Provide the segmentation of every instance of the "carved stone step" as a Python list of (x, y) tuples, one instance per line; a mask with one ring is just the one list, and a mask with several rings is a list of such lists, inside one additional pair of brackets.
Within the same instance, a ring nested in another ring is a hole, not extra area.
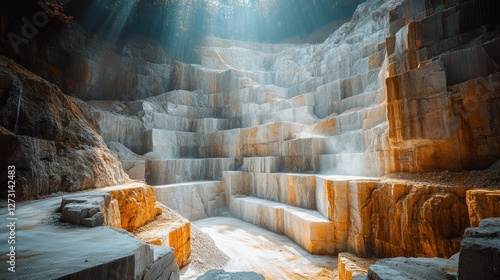
[(333, 231), (334, 225), (317, 211), (294, 207), (284, 204), (253, 197), (232, 197), (231, 210), (232, 214), (241, 219), (268, 229), (274, 232), (283, 234), (312, 254), (332, 254), (334, 245), (333, 242), (333, 237), (329, 232)]

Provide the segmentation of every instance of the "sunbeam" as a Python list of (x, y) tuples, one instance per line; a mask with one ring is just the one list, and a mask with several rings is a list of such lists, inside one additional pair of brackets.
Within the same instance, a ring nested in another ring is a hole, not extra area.
[(139, 36), (155, 40), (164, 45), (172, 59), (188, 62), (196, 62), (194, 47), (200, 43), (204, 36), (211, 35), (227, 39), (273, 43), (279, 42), (294, 36), (303, 40), (311, 32), (335, 19), (341, 18), (352, 13), (354, 9), (360, 1), (341, 1), (315, 0), (311, 1), (297, 0), (202, 0), (198, 1), (176, 0), (96, 0), (75, 3), (69, 2), (67, 6), (69, 11), (75, 15), (75, 20), (84, 26), (87, 30), (112, 42), (121, 37)]

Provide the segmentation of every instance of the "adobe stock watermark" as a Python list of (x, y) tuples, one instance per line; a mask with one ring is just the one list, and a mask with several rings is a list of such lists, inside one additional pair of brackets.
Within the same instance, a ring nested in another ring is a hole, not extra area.
[[(21, 34), (17, 34), (11, 31), (7, 36), (10, 43), (16, 54), (20, 53), (19, 52), (19, 46), (22, 44), (27, 44), (29, 40), (33, 38), (38, 34), (39, 30), (47, 25), (49, 21), (49, 17), (53, 17), (56, 15), (53, 10), (50, 9), (44, 1), (40, 0), (37, 3), (40, 7), (42, 9), (34, 13), (30, 20), (26, 17), (21, 18), (22, 25), (21, 30)], [(60, 4), (67, 4), (71, 0), (66, 0), (54, 1), (52, 0), (48, 2)]]

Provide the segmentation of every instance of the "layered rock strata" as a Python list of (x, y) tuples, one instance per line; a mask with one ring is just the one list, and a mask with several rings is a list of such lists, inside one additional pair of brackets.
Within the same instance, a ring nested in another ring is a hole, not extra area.
[[(64, 95), (57, 86), (49, 83), (10, 60), (4, 57), (0, 57), (0, 105), (2, 109), (0, 115), (0, 135), (2, 144), (0, 148), (0, 167), (6, 171), (8, 165), (15, 166), (16, 197), (18, 200), (46, 195), (60, 191), (70, 192), (119, 184), (128, 179), (115, 155), (109, 151), (101, 137), (96, 131), (98, 126), (94, 121), (93, 113), (86, 104), (74, 98)], [(2, 196), (7, 197), (7, 188), (2, 188)], [(7, 186), (7, 177), (1, 179), (2, 185)]]
[(498, 19), (492, 11), (500, 8), (498, 1), (480, 1), (405, 1), (390, 13), (389, 35), (386, 41), (388, 61), (387, 71), (389, 76), (386, 81), (387, 91), (387, 106), (389, 129), (389, 138), (391, 145), (390, 158), (388, 162), (388, 171), (408, 171), (412, 172), (435, 169), (453, 170), (486, 168), (499, 159), (498, 105), (500, 58), (497, 50), (500, 43), (498, 35)]
[(500, 218), (486, 218), (480, 223), (478, 227), (470, 227), (465, 230), (464, 238), (461, 243), (461, 251), (450, 259), (434, 258), (401, 258), (383, 259), (370, 266), (368, 270), (368, 279), (444, 279), (496, 279), (499, 275), (498, 271), (499, 267), (500, 249)]
[[(158, 199), (192, 219), (221, 214), (226, 206), (234, 216), (285, 235), (313, 253), (328, 254), (348, 251), (364, 256), (372, 254), (382, 257), (407, 256), (432, 256), (449, 257), (459, 251), (461, 235), (469, 223), (466, 195), (469, 186), (448, 187), (432, 183), (416, 186), (406, 183), (358, 176), (378, 176), (390, 172), (485, 168), (497, 160), (500, 154), (498, 122), (499, 62), (495, 49), (498, 39), (498, 21), (489, 8), (498, 5), (492, 1), (370, 1), (360, 5), (350, 21), (341, 27), (322, 43), (315, 45), (272, 45), (208, 38), (199, 49), (201, 63), (195, 65), (178, 62), (173, 65), (171, 80), (172, 91), (142, 100), (123, 102), (94, 101), (90, 103), (99, 117), (100, 130), (107, 142), (114, 141), (143, 156), (145, 180), (156, 187)], [(471, 62), (471, 69), (465, 69), (459, 60), (464, 56)], [(174, 197), (186, 197), (184, 209)], [(318, 174), (352, 176), (329, 178)], [(200, 194), (216, 191), (205, 199)], [(484, 12), (484, 18), (474, 16)], [(223, 183), (223, 190), (215, 186)], [(201, 200), (202, 207), (194, 207)]]

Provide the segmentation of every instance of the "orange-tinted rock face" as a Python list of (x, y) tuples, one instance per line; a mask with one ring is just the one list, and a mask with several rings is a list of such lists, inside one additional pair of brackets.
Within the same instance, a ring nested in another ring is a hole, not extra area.
[(175, 254), (175, 259), (180, 268), (189, 264), (190, 260), (189, 258), (191, 254), (191, 227), (189, 221), (171, 210), (162, 205), (157, 204), (157, 206), (163, 213), (155, 218), (153, 221), (137, 229), (133, 232), (137, 238), (151, 244), (163, 246), (173, 247)]
[[(0, 154), (0, 164), (3, 170), (7, 170), (7, 165), (12, 165), (16, 167), (16, 199), (22, 199), (46, 195), (60, 191), (76, 191), (101, 187), (122, 183), (127, 179), (117, 158), (109, 151), (101, 137), (97, 133), (91, 111), (85, 103), (65, 95), (56, 87), (4, 57), (0, 57), (0, 97), (1, 101), (0, 134), (1, 141)], [(7, 188), (2, 188), (2, 195), (7, 196)], [(6, 187), (7, 176), (0, 180)]]
[(465, 200), (466, 187), (451, 187), (427, 185), (416, 186), (409, 183), (401, 183), (393, 181), (346, 180), (324, 179), (319, 178), (317, 186), (318, 190), (317, 196), (327, 201), (319, 206), (320, 211), (334, 223), (334, 229), (331, 233), (335, 244), (335, 252), (351, 252), (361, 256), (369, 256), (373, 254), (379, 257), (414, 256), (437, 257), (449, 257), (460, 250), (460, 240), (465, 228), (469, 226), (469, 222)]
[(115, 200), (118, 202), (118, 207), (120, 212), (121, 228), (132, 231), (153, 220), (158, 213), (157, 207), (155, 206), (156, 200), (153, 187), (146, 185), (140, 185), (136, 187), (118, 189), (114, 190), (112, 189), (108, 191), (111, 195), (112, 201)]
[(366, 278), (369, 265), (370, 266), (377, 260), (373, 259), (368, 259), (360, 258), (354, 255), (349, 253), (343, 252), (338, 255), (338, 268), (339, 280), (346, 280), (361, 279)]
[(460, 250), (460, 239), (464, 230), (469, 224), (465, 202), (465, 194), (466, 188), (455, 187), (451, 188), (445, 187), (426, 186), (422, 187), (396, 184), (392, 183), (382, 183), (371, 195), (373, 219), (366, 219), (367, 222), (372, 222), (373, 233), (373, 249), (376, 255), (382, 257), (406, 256), (449, 257)]
[[(500, 44), (499, 40), (484, 32), (480, 31), (483, 25), (494, 22), (491, 7), (499, 4), (492, 1), (465, 1), (459, 4), (453, 3), (444, 3), (445, 12), (441, 11), (442, 6), (422, 1), (406, 1), (390, 13), (391, 35), (387, 41), (389, 63), (388, 67), (389, 77), (386, 81), (390, 148), (390, 161), (387, 172), (400, 171), (420, 171), (440, 169), (457, 170), (486, 168), (497, 160), (500, 154), (500, 132), (498, 128), (500, 113), (497, 100), (500, 92), (500, 77), (497, 73), (500, 69), (500, 59), (493, 49)], [(469, 36), (462, 36), (466, 31)], [(473, 37), (476, 42), (471, 43)]]
[(466, 197), (467, 199), (468, 211), (470, 222), (470, 227), (477, 227), (483, 219), (492, 217), (496, 217), (500, 216), (500, 190), (469, 190)]

